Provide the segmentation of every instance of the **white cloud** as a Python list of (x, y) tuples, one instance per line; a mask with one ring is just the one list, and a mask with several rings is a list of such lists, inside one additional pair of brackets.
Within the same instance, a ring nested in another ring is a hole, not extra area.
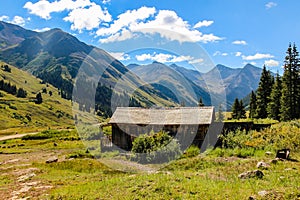
[(243, 40), (235, 40), (237, 41), (233, 41), (232, 44), (241, 45), (247, 45), (247, 42)]
[(277, 6), (277, 3), (273, 2), (269, 2), (265, 5), (266, 9), (270, 9)]
[(237, 52), (236, 51), (235, 56), (238, 57), (242, 56), (242, 53), (241, 52)]
[(104, 4), (107, 4), (111, 2), (111, 0), (102, 0), (103, 5)]
[(15, 24), (20, 26), (24, 26), (26, 21), (23, 17), (19, 16), (14, 16), (14, 17), (11, 21), (9, 17), (4, 15), (5, 16), (0, 16), (0, 21), (5, 21), (9, 23)]
[(280, 63), (278, 61), (271, 59), (270, 60), (266, 60), (264, 63), (266, 66), (271, 67), (278, 67)]
[(213, 24), (214, 22), (215, 21), (211, 21), (203, 20), (204, 21), (199, 21), (198, 23), (194, 25), (195, 30), (196, 28), (207, 27)]
[(219, 51), (217, 51), (212, 55), (215, 56), (228, 56), (228, 53), (223, 53)]
[[(221, 38), (212, 34), (204, 34), (197, 30), (192, 28), (191, 27), (188, 22), (179, 17), (176, 12), (169, 10), (162, 10), (156, 11), (155, 8), (146, 7), (142, 7), (136, 10), (130, 10), (118, 16), (118, 17), (109, 27), (105, 28), (101, 28), (97, 31), (97, 35), (103, 37), (108, 37), (107, 39), (105, 38), (100, 39), (100, 42), (106, 43), (109, 42), (113, 42), (115, 38), (117, 41), (121, 41), (122, 33), (125, 32), (129, 36), (129, 35), (126, 31), (130, 32), (132, 37), (136, 35), (133, 33), (154, 34), (158, 34), (162, 37), (172, 41), (187, 42), (193, 41), (206, 43), (221, 40)], [(127, 39), (128, 37), (122, 37)]]
[(11, 22), (14, 24), (16, 24), (20, 26), (24, 26), (25, 24), (25, 19), (23, 17), (19, 16), (15, 16)]
[(89, 1), (91, 0), (74, 0), (76, 1), (70, 0), (61, 0), (50, 2), (47, 0), (41, 0), (35, 3), (29, 2), (28, 2), (23, 6), (30, 11), (30, 13), (38, 16), (44, 19), (51, 19), (51, 13), (56, 12), (61, 12), (67, 10), (73, 10), (79, 8), (85, 8), (85, 7), (94, 5), (96, 4)]
[(98, 5), (94, 4), (87, 8), (77, 8), (73, 10), (69, 13), (67, 17), (64, 18), (64, 21), (68, 21), (72, 23), (71, 28), (73, 30), (79, 30), (79, 32), (83, 30), (83, 29), (90, 30), (95, 29), (93, 28), (98, 28), (100, 23), (103, 21), (104, 22), (109, 22), (112, 20), (111, 16), (108, 12), (107, 10), (102, 10), (102, 8)]
[(95, 33), (99, 36), (112, 36), (119, 33), (129, 27), (136, 24), (141, 21), (146, 19), (153, 15), (156, 11), (154, 7), (148, 8), (150, 7), (142, 7), (136, 10), (129, 10), (119, 15), (117, 20), (116, 20), (107, 28), (101, 28)]
[(265, 54), (257, 53), (254, 55), (246, 56), (242, 56), (243, 60), (249, 60), (247, 61), (255, 60), (264, 59), (273, 58), (274, 56), (270, 54)]
[(39, 29), (34, 29), (34, 31), (39, 32), (43, 32), (48, 31), (52, 28), (46, 27), (45, 28)]
[(9, 17), (5, 15), (4, 16), (0, 16), (0, 21), (8, 21), (9, 19)]
[(125, 52), (109, 52), (109, 54), (118, 60), (122, 61), (129, 60), (130, 60), (130, 56), (129, 55), (124, 53)]
[(154, 53), (152, 54), (145, 54), (137, 55), (135, 56), (138, 61), (143, 61), (150, 60), (159, 62), (164, 63), (172, 63), (188, 61), (189, 62), (193, 62), (195, 63), (200, 61), (201, 60), (196, 60), (192, 57), (190, 56), (186, 56), (180, 55), (182, 56), (177, 56), (169, 54), (159, 53)]
[(190, 61), (189, 60), (189, 64), (194, 64), (201, 63), (205, 60), (201, 58), (197, 59), (194, 59)]

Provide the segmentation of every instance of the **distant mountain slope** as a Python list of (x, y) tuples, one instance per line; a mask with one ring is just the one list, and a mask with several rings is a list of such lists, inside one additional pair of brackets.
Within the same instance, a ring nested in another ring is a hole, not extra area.
[(26, 38), (31, 37), (37, 34), (37, 33), (33, 31), (27, 30), (19, 26), (15, 26), (15, 25), (3, 22), (0, 21), (0, 49), (4, 49), (5, 48), (19, 43), (23, 41), (25, 37)]
[(162, 93), (166, 95), (173, 101), (179, 103), (184, 102), (186, 106), (197, 106), (197, 105), (201, 96), (205, 105), (211, 105), (210, 95), (203, 89), (197, 85), (192, 81), (175, 70), (174, 69), (175, 66), (171, 67), (165, 65), (157, 62), (153, 62), (152, 64), (148, 65), (140, 65), (142, 66), (135, 65), (131, 65), (130, 69), (135, 73), (143, 80), (147, 82), (153, 86)]
[[(216, 65), (213, 69), (206, 73), (201, 73), (195, 70), (187, 69), (173, 64), (170, 67), (189, 79), (202, 88), (210, 88), (211, 93), (215, 94), (216, 96), (224, 91), (220, 85), (222, 85), (225, 89), (226, 94), (227, 108), (230, 108), (235, 98), (241, 99), (248, 95), (252, 90), (256, 90), (259, 82), (262, 69), (254, 66), (250, 64), (245, 65), (243, 68), (230, 68), (226, 66), (222, 65)], [(220, 80), (216, 77), (221, 77), (222, 80)], [(221, 84), (215, 84), (219, 82)]]
[[(40, 33), (27, 31), (17, 26), (2, 22), (4, 28), (0, 31), (0, 35), (8, 32), (12, 32), (15, 29), (21, 30), (24, 34), (15, 35), (19, 37), (18, 41), (13, 45), (0, 50), (0, 59), (21, 69), (29, 72), (45, 81), (50, 83), (63, 91), (65, 97), (69, 99), (72, 97), (73, 85), (79, 69), (84, 65), (86, 69), (81, 80), (88, 82), (97, 81), (103, 87), (109, 88), (107, 90), (114, 90), (115, 86), (119, 84), (126, 85), (127, 89), (123, 91), (116, 91), (121, 95), (129, 90), (134, 90), (134, 94), (127, 94), (132, 96), (131, 100), (139, 105), (146, 106), (157, 105), (164, 106), (176, 105), (163, 97), (165, 96), (158, 93), (153, 86), (148, 86), (138, 77), (126, 68), (123, 64), (101, 49), (88, 45), (80, 41), (75, 37), (58, 29), (54, 29)], [(104, 94), (96, 96), (99, 107), (108, 109), (110, 106), (111, 91)], [(10, 39), (3, 37), (2, 40), (7, 44), (11, 44)], [(92, 101), (90, 98), (86, 100)]]

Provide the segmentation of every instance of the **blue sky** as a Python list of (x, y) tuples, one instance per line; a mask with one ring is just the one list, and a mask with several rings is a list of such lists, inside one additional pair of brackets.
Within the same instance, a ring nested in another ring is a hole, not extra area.
[(175, 63), (179, 65), (196, 68), (202, 71), (207, 71), (215, 64), (222, 64), (232, 67), (242, 67), (247, 63), (251, 63), (259, 67), (265, 65), (273, 71), (280, 70), (284, 60), (285, 52), (290, 42), (300, 45), (300, 30), (299, 15), (300, 1), (296, 0), (192, 0), (185, 1), (181, 0), (49, 0), (15, 0), (7, 1), (1, 0), (0, 20), (19, 24), (25, 28), (40, 31), (47, 30), (51, 28), (59, 28), (74, 35), (81, 40), (89, 44), (102, 48), (121, 60), (124, 64), (135, 63), (147, 64), (155, 60), (169, 64)]

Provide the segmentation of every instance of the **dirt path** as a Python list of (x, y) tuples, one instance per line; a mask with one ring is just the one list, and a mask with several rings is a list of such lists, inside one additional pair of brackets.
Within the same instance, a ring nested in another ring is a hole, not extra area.
[[(40, 131), (36, 132), (25, 133), (12, 135), (3, 136), (0, 136), (0, 141), (8, 140), (12, 139), (16, 139), (21, 138), (27, 135), (32, 135), (42, 132)], [(70, 131), (74, 129), (72, 129), (59, 129), (56, 131)]]
[(21, 138), (27, 135), (33, 135), (38, 133), (40, 132), (30, 132), (32, 133), (27, 133), (19, 134), (4, 136), (0, 137), (0, 141), (8, 140), (13, 139)]

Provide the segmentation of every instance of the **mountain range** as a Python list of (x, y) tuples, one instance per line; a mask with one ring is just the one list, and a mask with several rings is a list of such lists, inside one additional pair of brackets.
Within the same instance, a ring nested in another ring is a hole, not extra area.
[(226, 107), (229, 109), (236, 98), (242, 99), (252, 91), (257, 89), (262, 69), (249, 64), (246, 65), (242, 68), (232, 68), (222, 65), (216, 65), (213, 69), (206, 73), (202, 73), (196, 70), (189, 69), (173, 64), (169, 66), (155, 62), (149, 65), (140, 65), (133, 64), (126, 66), (139, 76), (143, 80), (146, 82), (158, 83), (163, 84), (169, 88), (183, 100), (187, 102), (188, 105), (195, 105), (200, 96), (201, 96), (205, 105), (210, 105), (211, 101), (214, 95), (217, 99), (224, 92), (226, 95)]
[[(25, 29), (19, 26), (0, 21), (0, 60), (4, 61), (30, 73), (46, 82), (50, 83), (61, 90), (65, 98), (69, 99), (73, 96), (81, 91), (88, 93), (97, 88), (96, 97), (83, 95), (84, 101), (91, 101), (91, 102), (85, 104), (93, 104), (91, 98), (96, 98), (99, 108), (111, 107), (114, 92), (119, 99), (125, 99), (125, 102), (118, 102), (116, 106), (124, 106), (128, 105), (149, 107), (154, 105), (161, 106), (176, 106), (183, 102), (188, 106), (192, 106), (196, 105), (201, 97), (205, 105), (211, 105), (214, 99), (218, 99), (222, 92), (226, 91), (226, 106), (230, 107), (236, 97), (243, 98), (249, 93), (257, 88), (261, 72), (261, 69), (249, 64), (242, 68), (234, 69), (222, 65), (218, 65), (213, 69), (206, 73), (202, 73), (195, 70), (188, 69), (174, 64), (169, 66), (157, 62), (147, 65), (139, 65), (133, 64), (125, 66), (102, 49), (86, 44), (80, 41), (75, 37), (59, 29), (54, 29), (44, 32), (37, 32)], [(74, 99), (80, 103), (81, 99)]]
[[(114, 92), (119, 98), (131, 96), (128, 98), (123, 98), (128, 102), (121, 102), (123, 106), (133, 104), (148, 107), (153, 105), (164, 106), (172, 106), (177, 105), (171, 101), (152, 87), (143, 82), (140, 78), (130, 71), (120, 62), (103, 50), (93, 46), (81, 42), (75, 37), (59, 29), (54, 29), (44, 32), (36, 32), (25, 29), (19, 26), (3, 22), (0, 22), (0, 41), (1, 45), (0, 54), (0, 59), (23, 70), (27, 71), (60, 89), (64, 94), (67, 99), (71, 99), (74, 89), (77, 93), (82, 92), (86, 94), (92, 94), (96, 92), (96, 96), (81, 95), (80, 98), (86, 99), (74, 99), (80, 103), (92, 105), (94, 97), (100, 108), (110, 108), (113, 100), (112, 97)], [(111, 111), (104, 110), (110, 115)], [(80, 70), (80, 76), (77, 75)], [(106, 91), (105, 93), (97, 91)]]

